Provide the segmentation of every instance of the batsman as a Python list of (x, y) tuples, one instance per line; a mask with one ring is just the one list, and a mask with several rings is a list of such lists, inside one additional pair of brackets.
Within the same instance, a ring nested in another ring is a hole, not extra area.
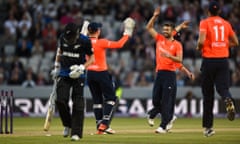
[[(78, 26), (74, 23), (70, 23), (65, 26), (64, 30), (59, 39), (55, 61), (54, 68), (52, 72), (52, 76), (56, 79), (57, 83), (56, 88), (57, 97), (56, 99), (56, 103), (63, 126), (64, 126), (63, 135), (65, 137), (71, 136), (71, 141), (77, 141), (81, 139), (83, 134), (84, 112), (84, 102), (83, 91), (85, 79), (84, 73), (86, 68), (95, 60), (93, 55), (91, 42), (88, 37), (84, 36), (85, 35), (80, 34), (80, 30)], [(69, 103), (70, 97), (72, 100), (72, 110), (70, 110)], [(86, 55), (90, 58), (87, 60), (85, 59)]]

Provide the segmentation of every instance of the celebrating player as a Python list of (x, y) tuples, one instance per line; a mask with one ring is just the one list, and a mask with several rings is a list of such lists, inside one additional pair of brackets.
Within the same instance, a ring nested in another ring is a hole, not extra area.
[[(172, 128), (173, 122), (176, 118), (174, 115), (174, 110), (176, 95), (176, 74), (175, 72), (177, 68), (183, 71), (187, 74), (189, 78), (194, 79), (194, 75), (190, 72), (181, 64), (183, 52), (181, 43), (174, 39), (173, 35), (174, 31), (174, 25), (170, 22), (166, 22), (163, 26), (163, 34), (159, 34), (154, 28), (154, 23), (160, 13), (160, 9), (159, 7), (155, 9), (152, 17), (147, 24), (146, 28), (151, 35), (156, 41), (156, 61), (157, 65), (156, 66), (157, 76), (154, 83), (152, 99), (153, 107), (148, 113), (149, 114), (148, 119), (149, 126), (153, 126), (154, 122), (153, 120), (158, 113), (161, 113), (161, 123), (158, 129), (155, 130), (156, 133), (165, 133)], [(182, 28), (186, 28), (188, 23), (184, 22), (176, 28), (179, 30)]]
[(230, 24), (222, 18), (218, 16), (220, 12), (220, 8), (219, 4), (215, 1), (211, 1), (209, 5), (208, 11), (209, 17), (203, 20), (201, 20), (199, 28), (199, 37), (197, 45), (197, 50), (201, 50), (203, 59), (201, 68), (202, 76), (202, 84), (201, 84), (203, 96), (203, 118), (202, 122), (203, 122), (202, 126), (205, 128), (204, 133), (205, 136), (211, 136), (216, 132), (212, 129), (213, 125), (213, 114), (214, 92), (214, 85), (216, 86), (216, 90), (225, 102), (227, 114), (228, 119), (232, 121), (235, 117), (235, 109), (232, 96), (229, 91), (229, 68), (228, 64), (229, 50), (230, 47), (238, 45), (238, 40)]
[(93, 101), (93, 108), (96, 120), (97, 128), (98, 129), (97, 134), (103, 134), (104, 132), (112, 134), (116, 132), (109, 127), (112, 114), (117, 98), (115, 94), (115, 91), (113, 86), (112, 79), (107, 67), (105, 51), (107, 48), (114, 49), (118, 48), (122, 48), (123, 46), (129, 38), (132, 35), (135, 24), (134, 20), (130, 18), (128, 18), (124, 21), (124, 25), (125, 29), (123, 35), (121, 39), (117, 41), (111, 41), (103, 38), (99, 39), (100, 34), (102, 25), (99, 23), (93, 22), (88, 25), (88, 36), (90, 37), (94, 51), (95, 62), (91, 65), (88, 68), (87, 77), (87, 81), (92, 95)]
[[(63, 34), (60, 36), (55, 63), (55, 67), (52, 73), (57, 80), (57, 86), (56, 93), (57, 91), (56, 105), (59, 111), (60, 116), (62, 123), (64, 127), (63, 136), (66, 137), (70, 135), (72, 140), (76, 141), (82, 138), (83, 127), (84, 115), (84, 100), (83, 96), (84, 78), (83, 74), (85, 69), (94, 61), (94, 55), (93, 55), (91, 42), (88, 37), (84, 36), (85, 35), (80, 34), (79, 29), (77, 25), (73, 23), (68, 23), (65, 27)], [(73, 102), (72, 109), (72, 114), (70, 111), (69, 104), (68, 106), (70, 95), (70, 89), (72, 88), (71, 94), (72, 102)], [(85, 57), (87, 55), (90, 57), (86, 62)]]

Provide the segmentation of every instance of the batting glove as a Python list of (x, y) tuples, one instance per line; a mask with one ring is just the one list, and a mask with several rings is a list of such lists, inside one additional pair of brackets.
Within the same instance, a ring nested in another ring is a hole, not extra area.
[(70, 68), (71, 72), (69, 73), (69, 77), (75, 79), (80, 77), (80, 75), (84, 73), (85, 67), (85, 66), (81, 64), (82, 65), (72, 65)]
[(72, 65), (70, 68), (71, 71), (80, 71), (84, 72), (85, 68), (86, 67), (82, 64), (78, 65)]
[(129, 17), (125, 19), (123, 23), (124, 25), (124, 31), (123, 35), (127, 35), (132, 36), (133, 31), (135, 26), (135, 21), (131, 18)]

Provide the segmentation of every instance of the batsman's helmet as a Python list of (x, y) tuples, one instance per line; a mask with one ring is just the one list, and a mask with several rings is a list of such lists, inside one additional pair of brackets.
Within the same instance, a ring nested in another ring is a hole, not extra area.
[(73, 44), (75, 42), (79, 35), (79, 28), (76, 24), (72, 23), (69, 23), (65, 26), (64, 31), (64, 38), (69, 44)]

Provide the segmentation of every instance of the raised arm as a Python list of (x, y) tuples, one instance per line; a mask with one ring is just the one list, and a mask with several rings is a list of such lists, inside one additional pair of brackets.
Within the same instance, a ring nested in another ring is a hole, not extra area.
[(129, 36), (127, 35), (123, 35), (125, 36), (121, 36), (123, 37), (117, 41), (112, 41), (105, 39), (101, 39), (100, 38), (99, 43), (101, 43), (101, 46), (105, 48), (115, 49), (120, 48), (122, 48), (129, 38)]
[(176, 25), (175, 29), (178, 33), (181, 29), (185, 29), (188, 28), (190, 21), (185, 21), (183, 22), (177, 26)]
[(153, 38), (155, 38), (157, 34), (157, 32), (154, 28), (154, 23), (158, 16), (159, 16), (160, 12), (160, 7), (157, 7), (154, 12), (153, 15), (149, 21), (146, 26), (146, 29), (150, 34)]
[(124, 27), (124, 29), (122, 38), (117, 41), (112, 41), (105, 39), (101, 40), (101, 46), (107, 48), (122, 48), (129, 38), (130, 37), (132, 36), (135, 26), (135, 22), (134, 19), (133, 19), (129, 17), (127, 18), (123, 21)]

